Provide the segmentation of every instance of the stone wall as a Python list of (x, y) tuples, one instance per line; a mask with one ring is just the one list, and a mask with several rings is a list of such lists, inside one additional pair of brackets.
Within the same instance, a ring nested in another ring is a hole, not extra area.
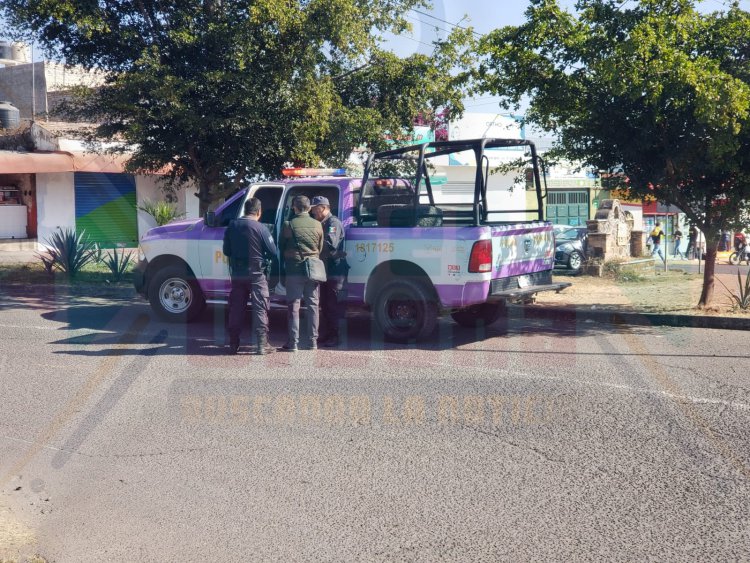
[(619, 199), (608, 199), (601, 202), (594, 219), (587, 221), (588, 237), (588, 257), (602, 261), (620, 258), (629, 258), (631, 254), (631, 233), (633, 229), (633, 218), (630, 213), (621, 209)]

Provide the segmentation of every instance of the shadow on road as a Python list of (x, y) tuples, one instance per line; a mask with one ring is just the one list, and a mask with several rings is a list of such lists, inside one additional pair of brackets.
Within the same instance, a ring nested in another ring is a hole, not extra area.
[[(58, 329), (64, 331), (81, 331), (85, 333), (56, 340), (51, 343), (78, 347), (71, 350), (58, 350), (59, 355), (104, 356), (115, 354), (184, 355), (216, 356), (225, 354), (228, 337), (226, 330), (226, 306), (208, 307), (197, 321), (186, 325), (163, 322), (156, 317), (146, 302), (138, 298), (88, 297), (56, 293), (51, 295), (17, 290), (0, 296), (0, 310), (21, 309), (39, 311), (42, 318), (59, 324)], [(469, 329), (460, 327), (447, 316), (442, 318), (435, 332), (425, 341), (402, 344), (384, 341), (368, 312), (360, 310), (349, 311), (342, 344), (338, 348), (325, 350), (344, 352), (366, 352), (384, 350), (419, 350), (436, 352), (466, 347), (478, 352), (477, 344), (493, 340), (493, 352), (508, 353), (508, 349), (500, 343), (515, 336), (530, 335), (552, 338), (620, 333), (652, 333), (654, 329), (649, 317), (644, 316), (626, 321), (614, 314), (608, 323), (606, 317), (596, 318), (589, 312), (555, 311), (532, 307), (509, 307), (507, 315), (488, 327)], [(271, 310), (270, 343), (280, 347), (286, 340), (286, 315), (284, 308)], [(249, 329), (242, 336), (245, 354), (250, 340)], [(143, 348), (150, 345), (158, 334), (158, 347)], [(132, 328), (136, 318), (142, 319), (137, 328)], [(564, 350), (555, 350), (554, 355), (566, 355)], [(575, 354), (586, 354), (578, 349)]]
[[(163, 335), (158, 349), (150, 354), (198, 355), (211, 356), (225, 354), (225, 344), (228, 339), (226, 328), (226, 308), (219, 306), (208, 308), (196, 322), (185, 325), (166, 323), (158, 320), (145, 302), (144, 303), (96, 305), (70, 304), (40, 314), (47, 320), (62, 323), (61, 329), (98, 331), (56, 340), (54, 344), (81, 347), (75, 350), (61, 350), (56, 353), (70, 355), (103, 356), (111, 354), (143, 354), (142, 346), (158, 334)], [(350, 311), (347, 316), (347, 327), (341, 346), (331, 351), (419, 350), (439, 352), (467, 346), (477, 352), (477, 344), (488, 341), (501, 341), (524, 335), (531, 335), (556, 338), (561, 337), (637, 332), (650, 333), (653, 329), (648, 326), (629, 326), (580, 320), (566, 312), (541, 319), (538, 312), (518, 307), (509, 309), (508, 315), (488, 327), (472, 329), (462, 328), (447, 317), (441, 319), (437, 329), (427, 340), (403, 344), (384, 341), (368, 312), (362, 311)], [(272, 310), (270, 317), (270, 343), (280, 347), (286, 340), (286, 315), (284, 310)], [(136, 315), (148, 320), (136, 334), (129, 334), (127, 328)], [(243, 344), (250, 341), (249, 329), (242, 334)], [(502, 346), (494, 352), (508, 352)], [(132, 349), (127, 352), (128, 343), (133, 343)], [(566, 354), (559, 350), (554, 354)]]

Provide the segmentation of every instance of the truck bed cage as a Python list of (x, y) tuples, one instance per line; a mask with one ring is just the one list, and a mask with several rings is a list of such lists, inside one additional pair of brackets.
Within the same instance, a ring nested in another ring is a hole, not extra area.
[[(417, 226), (420, 209), (420, 196), (427, 196), (430, 207), (435, 205), (430, 177), (428, 173), (427, 162), (434, 158), (460, 152), (470, 151), (474, 153), (477, 165), (474, 184), (473, 203), (452, 203), (440, 206), (452, 213), (455, 222), (468, 219), (474, 226), (487, 223), (489, 215), (525, 212), (536, 213), (539, 221), (544, 221), (544, 208), (543, 201), (546, 196), (542, 191), (539, 167), (539, 159), (534, 142), (523, 139), (482, 138), (465, 140), (435, 141), (407, 146), (371, 154), (366, 163), (362, 186), (366, 186), (371, 174), (373, 162), (377, 160), (413, 160), (417, 152), (416, 175), (414, 182), (413, 201), (409, 207), (413, 209), (413, 224)], [(489, 161), (484, 150), (510, 147), (528, 147), (531, 155), (531, 163), (536, 194), (537, 209), (511, 210), (489, 210), (487, 200), (487, 185), (489, 174)], [(422, 190), (422, 181), (423, 177), (426, 194)]]

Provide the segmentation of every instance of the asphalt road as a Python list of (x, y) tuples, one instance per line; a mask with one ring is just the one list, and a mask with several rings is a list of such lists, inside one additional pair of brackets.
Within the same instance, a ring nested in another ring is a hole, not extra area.
[[(0, 557), (35, 552), (54, 562), (147, 561), (560, 560), (738, 561), (750, 557), (750, 349), (744, 332), (616, 325), (511, 317), (483, 331), (463, 330), (444, 320), (432, 342), (411, 346), (385, 344), (373, 335), (368, 315), (351, 314), (346, 348), (263, 357), (223, 355), (223, 309), (210, 310), (199, 324), (181, 328), (156, 321), (145, 304), (51, 296), (0, 296), (0, 367), (2, 386), (0, 423)], [(284, 318), (274, 313), (274, 343), (283, 343)]]

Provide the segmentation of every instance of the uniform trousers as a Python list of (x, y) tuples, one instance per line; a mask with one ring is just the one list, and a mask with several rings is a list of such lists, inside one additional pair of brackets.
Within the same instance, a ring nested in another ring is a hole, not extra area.
[(321, 284), (320, 291), (320, 333), (324, 338), (337, 337), (339, 333), (339, 327), (340, 321), (344, 316), (346, 303), (344, 286), (345, 282), (345, 276), (328, 276), (327, 281)]
[(316, 345), (318, 337), (319, 317), (319, 283), (309, 280), (305, 275), (288, 273), (286, 277), (286, 296), (288, 312), (288, 344), (293, 345), (299, 344), (300, 327), (299, 314), (301, 302), (303, 300), (306, 308), (305, 320), (307, 336), (309, 340), (309, 345)]
[(230, 336), (238, 337), (241, 332), (248, 300), (250, 298), (252, 319), (251, 327), (254, 335), (260, 332), (268, 333), (269, 290), (265, 274), (260, 273), (247, 276), (231, 277), (231, 289), (229, 299), (229, 319), (228, 328)]

